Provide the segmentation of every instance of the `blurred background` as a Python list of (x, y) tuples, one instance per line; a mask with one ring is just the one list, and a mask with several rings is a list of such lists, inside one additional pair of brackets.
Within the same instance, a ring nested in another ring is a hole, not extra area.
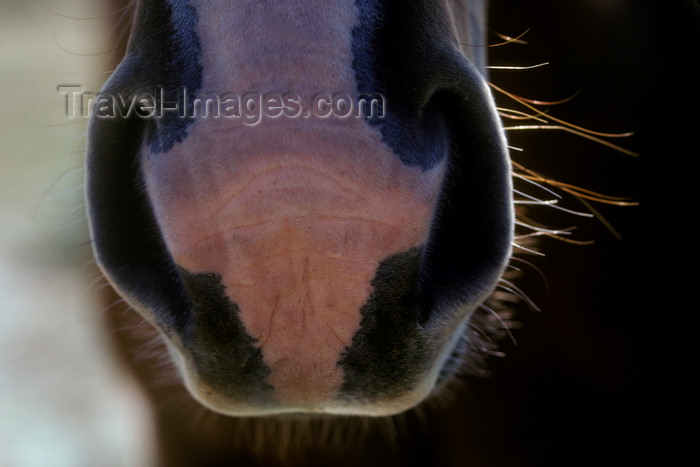
[(0, 193), (0, 467), (61, 466), (150, 466), (148, 409), (110, 354), (100, 319), (105, 305), (96, 294), (100, 283), (93, 282), (98, 276), (90, 257), (82, 189), (85, 119), (66, 117), (65, 96), (59, 93), (56, 86), (76, 83), (88, 91), (97, 91), (109, 68), (110, 46), (106, 38), (112, 26), (105, 14), (109, 5), (105, 1), (0, 0)]
[[(468, 382), (469, 389), (419, 439), (404, 442), (407, 453), (431, 445), (429, 453), (413, 453), (411, 465), (464, 466), (527, 466), (611, 464), (630, 465), (641, 459), (668, 465), (681, 444), (675, 418), (687, 416), (681, 389), (691, 387), (684, 376), (696, 368), (685, 363), (691, 343), (689, 316), (697, 311), (693, 290), (695, 274), (680, 267), (694, 268), (690, 199), (694, 173), (688, 162), (698, 156), (696, 63), (700, 52), (700, 8), (695, 0), (491, 0), (491, 30), (528, 41), (489, 49), (492, 64), (514, 66), (548, 65), (525, 71), (491, 70), (491, 82), (523, 97), (547, 101), (575, 98), (548, 110), (551, 114), (595, 131), (635, 134), (616, 143), (640, 154), (633, 158), (561, 131), (509, 132), (515, 160), (556, 179), (612, 195), (633, 197), (639, 207), (595, 206), (613, 229), (603, 222), (540, 212), (536, 215), (556, 229), (577, 225), (574, 239), (596, 241), (593, 246), (576, 246), (545, 238), (541, 247), (547, 256), (530, 258), (546, 279), (530, 268), (518, 284), (541, 309), (536, 313), (523, 306), (516, 317), (523, 325), (503, 347), (508, 357), (492, 362), (492, 377)], [(111, 66), (109, 35), (114, 27), (109, 2), (101, 0), (0, 0), (0, 307), (0, 467), (152, 466), (149, 410), (129, 376), (111, 356), (100, 318), (108, 304), (100, 297), (98, 275), (90, 257), (82, 194), (85, 120), (65, 116), (65, 96), (57, 92), (57, 85), (78, 85), (96, 92)], [(513, 102), (498, 94), (499, 105), (513, 108)], [(569, 208), (582, 209), (574, 199), (562, 200)], [(491, 34), (490, 43), (503, 41)]]

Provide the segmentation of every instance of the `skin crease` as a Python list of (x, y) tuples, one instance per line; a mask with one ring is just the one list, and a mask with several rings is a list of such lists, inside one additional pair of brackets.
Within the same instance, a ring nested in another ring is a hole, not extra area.
[[(334, 397), (343, 381), (343, 373), (337, 362), (360, 326), (360, 310), (372, 290), (370, 284), (380, 262), (388, 256), (421, 246), (427, 237), (445, 168), (443, 163), (427, 171), (403, 165), (382, 140), (379, 129), (356, 117), (318, 117), (312, 114), (310, 118), (264, 118), (254, 125), (239, 119), (200, 118), (191, 125), (187, 139), (173, 146), (166, 158), (146, 156), (143, 165), (144, 179), (163, 237), (176, 263), (192, 273), (213, 272), (221, 276), (228, 298), (240, 307), (240, 320), (261, 349), (277, 399), (286, 406), (317, 410)], [(194, 2), (205, 28), (199, 31), (202, 47), (203, 79), (202, 94), (294, 92), (306, 98), (319, 92), (353, 94), (356, 87), (352, 66), (351, 33), (357, 17), (350, 1), (259, 4), (258, 2)], [(274, 36), (263, 41), (255, 35), (274, 30)]]
[[(167, 240), (170, 227), (179, 234), (169, 247), (177, 263), (190, 271), (213, 271), (221, 274), (230, 299), (241, 307), (240, 316), (251, 336), (259, 340), (267, 364), (280, 379), (273, 380), (275, 387), (287, 392), (279, 395), (289, 403), (300, 396), (299, 403), (327, 399), (341, 382), (342, 375), (335, 364), (341, 351), (348, 345), (359, 325), (359, 309), (369, 296), (371, 280), (379, 263), (388, 252), (397, 253), (420, 244), (427, 234), (434, 199), (413, 201), (406, 191), (409, 187), (376, 193), (365, 189), (360, 199), (346, 200), (356, 194), (349, 190), (339, 192), (337, 184), (300, 181), (291, 167), (266, 169), (263, 174), (242, 182), (235, 198), (222, 194), (223, 203), (217, 204), (218, 197), (209, 198), (223, 218), (234, 220), (245, 219), (245, 225), (232, 224), (219, 226), (206, 223), (209, 204), (192, 200), (168, 205), (167, 213), (172, 220), (162, 229)], [(274, 212), (279, 205), (284, 205), (284, 215)], [(266, 201), (262, 206), (257, 201), (262, 193)], [(237, 188), (240, 184), (230, 181), (228, 186)]]

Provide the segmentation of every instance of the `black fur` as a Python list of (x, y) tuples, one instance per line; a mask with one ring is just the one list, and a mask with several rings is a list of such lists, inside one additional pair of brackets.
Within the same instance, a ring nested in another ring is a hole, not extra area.
[(502, 265), (510, 253), (512, 215), (509, 159), (497, 122), (483, 93), (482, 75), (459, 52), (455, 39), (446, 22), (441, 2), (433, 0), (356, 0), (361, 23), (353, 32), (354, 67), (359, 91), (374, 91), (386, 96), (385, 119), (370, 121), (380, 127), (385, 141), (406, 165), (429, 169), (449, 156), (449, 166), (437, 214), (421, 266), (421, 291), (417, 298), (421, 304), (421, 321), (426, 322), (434, 311), (456, 303), (474, 304), (500, 275)]
[[(142, 118), (135, 114), (127, 115), (103, 113), (90, 121), (87, 163), (87, 196), (90, 221), (96, 256), (123, 294), (134, 299), (151, 312), (155, 320), (166, 333), (172, 332), (187, 340), (192, 318), (192, 305), (186, 293), (182, 279), (163, 242), (148, 199), (141, 187), (140, 163), (141, 145), (145, 138), (153, 152), (167, 151), (175, 141), (182, 141), (186, 136), (186, 128), (192, 120), (179, 117), (176, 112), (166, 111), (161, 118)], [(140, 3), (126, 56), (99, 95), (109, 99), (114, 97), (128, 101), (135, 96), (160, 96), (159, 88), (165, 91), (165, 104), (178, 102), (180, 109), (185, 109), (184, 101), (177, 101), (182, 86), (194, 93), (201, 86), (200, 44), (194, 29), (197, 20), (196, 11), (185, 1), (152, 0)]]
[(212, 273), (204, 273), (192, 274), (181, 268), (188, 294), (193, 304), (193, 320), (192, 339), (186, 345), (196, 367), (203, 380), (219, 393), (239, 401), (246, 401), (254, 405), (267, 405), (271, 400), (272, 387), (264, 381), (270, 371), (263, 361), (262, 351), (255, 345), (258, 341), (248, 335), (238, 315), (239, 307), (226, 296), (224, 287), (221, 283), (221, 277)]
[(367, 302), (361, 309), (362, 319), (359, 330), (353, 338), (352, 344), (344, 353), (339, 363), (344, 370), (345, 378), (341, 391), (342, 397), (356, 401), (377, 401), (398, 396), (418, 383), (420, 372), (429, 362), (431, 351), (426, 342), (426, 337), (419, 332), (417, 321), (416, 299), (418, 272), (421, 250), (416, 248), (385, 259), (380, 265), (372, 284), (373, 290)]

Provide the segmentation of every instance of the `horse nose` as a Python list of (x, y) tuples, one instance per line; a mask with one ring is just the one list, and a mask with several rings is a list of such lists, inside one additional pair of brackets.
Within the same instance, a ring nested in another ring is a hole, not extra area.
[[(482, 75), (460, 52), (441, 7), (431, 2), (333, 2), (315, 10), (293, 2), (270, 2), (247, 6), (217, 2), (217, 8), (155, 2), (140, 9), (127, 56), (105, 87), (105, 94), (143, 96), (143, 89), (164, 88), (161, 99), (192, 111), (182, 116), (168, 109), (152, 118), (94, 118), (88, 154), (88, 190), (91, 225), (97, 257), (106, 273), (132, 304), (163, 332), (192, 395), (210, 408), (234, 416), (296, 411), (375, 415), (404, 411), (431, 394), (475, 307), (490, 294), (509, 256), (512, 224), (508, 162), (504, 138)], [(250, 119), (241, 106), (220, 106), (218, 115), (196, 114), (198, 98), (212, 96), (225, 105), (232, 96), (260, 96), (258, 103), (278, 94), (281, 113)], [(337, 115), (341, 106), (313, 107), (319, 96), (381, 96), (381, 114)], [(300, 98), (286, 102), (293, 111), (286, 115), (283, 97), (291, 94)]]

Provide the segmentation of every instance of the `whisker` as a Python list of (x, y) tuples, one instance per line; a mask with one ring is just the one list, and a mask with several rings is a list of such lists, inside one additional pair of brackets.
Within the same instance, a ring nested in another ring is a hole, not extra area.
[(70, 227), (77, 224), (82, 223), (87, 221), (87, 214), (80, 217), (61, 226), (47, 233), (42, 237), (46, 240), (60, 232), (67, 230)]
[(504, 45), (513, 44), (518, 44), (527, 45), (528, 43), (521, 39), (529, 32), (529, 28), (519, 35), (515, 37), (508, 36), (494, 31), (491, 29), (488, 30), (505, 41), (504, 42), (493, 44), (491, 44), (487, 47), (499, 47)]
[(499, 286), (505, 290), (515, 295), (526, 303), (530, 309), (536, 312), (540, 312), (540, 309), (532, 299), (519, 288), (512, 283), (512, 282), (502, 278), (499, 282)]
[(536, 272), (543, 281), (545, 288), (549, 289), (549, 284), (547, 278), (541, 269), (531, 262), (524, 259), (524, 258), (516, 256), (512, 256), (510, 259), (511, 262), (514, 261), (522, 263), (531, 268)]
[(525, 98), (521, 96), (517, 96), (520, 101), (529, 103), (529, 104), (541, 106), (553, 106), (562, 104), (570, 101), (574, 99), (581, 91), (576, 91), (570, 96), (566, 98), (555, 101), (545, 101)]
[(517, 226), (525, 227), (525, 228), (533, 230), (538, 234), (559, 235), (569, 235), (573, 228), (563, 229), (554, 230), (536, 226), (532, 225), (533, 224), (526, 223), (516, 219), (515, 224)]
[(33, 215), (36, 215), (43, 204), (46, 200), (51, 199), (48, 195), (59, 183), (71, 176), (85, 171), (83, 164), (77, 167), (68, 168), (56, 178), (45, 188), (43, 192), (39, 197), (39, 199), (35, 206), (34, 205)]
[(516, 243), (512, 243), (512, 246), (527, 253), (539, 256), (545, 256), (544, 253), (526, 247), (520, 244)]
[(502, 328), (507, 334), (514, 345), (517, 345), (517, 342), (509, 327), (500, 315), (491, 308), (485, 304), (481, 304), (479, 308), (486, 310), (490, 316), (494, 317), (500, 324)]
[(111, 12), (95, 16), (87, 17), (78, 17), (66, 15), (59, 12), (51, 8), (42, 1), (38, 3), (44, 8), (54, 14), (60, 17), (72, 20), (79, 21), (85, 21), (101, 19), (112, 16), (116, 14), (130, 9), (134, 4), (131, 2), (123, 7), (117, 9)]
[(102, 51), (94, 52), (78, 52), (69, 50), (62, 45), (60, 43), (56, 35), (57, 33), (54, 29), (54, 41), (57, 47), (64, 52), (74, 56), (83, 57), (95, 57), (108, 54), (108, 53), (113, 52), (117, 50), (117, 46)]
[(84, 185), (79, 185), (65, 190), (59, 193), (53, 195), (47, 196), (42, 200), (44, 201), (48, 201), (64, 197), (67, 195), (74, 193), (83, 189), (84, 189)]
[(606, 195), (582, 188), (569, 184), (551, 179), (523, 166), (515, 161), (510, 161), (514, 166), (526, 174), (519, 174), (523, 178), (531, 180), (540, 183), (544, 183), (552, 186), (572, 195), (585, 197), (589, 200), (607, 204), (611, 204), (621, 206), (633, 206), (639, 203), (629, 201), (628, 197), (617, 197)]
[(526, 177), (521, 174), (512, 171), (512, 176), (519, 179), (540, 189), (555, 197), (555, 198), (561, 199), (563, 197), (555, 191), (548, 188), (535, 180), (531, 178)]
[(102, 308), (99, 312), (99, 314), (104, 314), (116, 306), (128, 303), (122, 298), (118, 298), (106, 306)]
[(486, 69), (497, 70), (513, 70), (517, 71), (534, 69), (549, 65), (549, 61), (537, 64), (528, 66), (487, 66)]
[(485, 47), (488, 48), (498, 47), (510, 44), (526, 44), (528, 43), (520, 39), (529, 31), (529, 29), (524, 32), (515, 38), (491, 31), (500, 38), (505, 40), (503, 42), (492, 44), (481, 45), (462, 42), (458, 42), (459, 45), (468, 47), (481, 48)]
[(505, 118), (513, 120), (535, 120), (546, 124), (547, 120), (541, 117), (522, 111), (500, 107), (496, 107), (497, 111), (499, 111), (499, 115)]
[(578, 211), (563, 207), (559, 204), (559, 200), (542, 200), (515, 189), (512, 189), (514, 193), (527, 199), (529, 201), (521, 200), (514, 200), (514, 204), (519, 205), (541, 206), (550, 207), (559, 211), (569, 214), (581, 217), (586, 217), (590, 218), (594, 216), (590, 213)]
[(609, 133), (594, 131), (565, 121), (565, 120), (546, 114), (522, 98), (506, 91), (489, 81), (488, 85), (500, 93), (514, 100), (539, 115), (545, 116), (560, 125), (555, 125), (533, 126), (527, 129), (549, 129), (563, 127), (570, 129), (574, 133), (580, 135), (587, 135), (593, 137), (593, 141), (607, 143), (614, 149), (631, 156), (639, 156), (634, 152), (613, 144), (594, 137), (611, 138), (630, 137), (634, 133)]
[[(619, 152), (632, 156), (638, 156), (638, 154), (620, 146), (595, 136), (588, 130), (581, 131), (577, 128), (566, 125), (519, 125), (517, 126), (507, 126), (503, 128), (505, 131), (526, 130), (555, 130), (567, 132), (574, 134), (611, 148)], [(607, 137), (622, 137), (632, 135), (630, 134), (603, 134)]]
[(576, 197), (586, 208), (590, 210), (593, 214), (607, 229), (617, 240), (621, 240), (622, 236), (617, 229), (615, 229), (611, 223), (597, 210), (587, 201), (585, 197)]

